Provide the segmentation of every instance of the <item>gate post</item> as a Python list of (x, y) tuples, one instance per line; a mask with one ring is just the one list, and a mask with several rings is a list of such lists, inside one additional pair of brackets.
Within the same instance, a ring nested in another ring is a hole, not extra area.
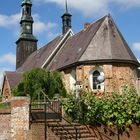
[(29, 127), (29, 110), (30, 98), (26, 97), (13, 97), (11, 101), (11, 138), (13, 139), (26, 140), (28, 139)]

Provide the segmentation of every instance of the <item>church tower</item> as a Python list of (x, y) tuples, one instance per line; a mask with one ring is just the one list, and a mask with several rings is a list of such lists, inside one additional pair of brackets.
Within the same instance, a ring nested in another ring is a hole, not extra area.
[(16, 42), (17, 45), (16, 50), (16, 69), (20, 67), (25, 61), (29, 55), (30, 55), (35, 51), (37, 50), (37, 41), (38, 41), (33, 34), (33, 22), (34, 22), (32, 17), (31, 14), (31, 10), (32, 4), (30, 0), (22, 0), (22, 15), (20, 23), (21, 27), (21, 31), (19, 39)]
[(65, 0), (66, 11), (65, 12), (62, 16), (61, 19), (62, 17), (62, 22), (63, 26), (62, 29), (64, 35), (70, 28), (71, 30), (72, 25), (71, 27), (71, 17), (72, 15), (68, 13), (68, 11), (67, 0)]

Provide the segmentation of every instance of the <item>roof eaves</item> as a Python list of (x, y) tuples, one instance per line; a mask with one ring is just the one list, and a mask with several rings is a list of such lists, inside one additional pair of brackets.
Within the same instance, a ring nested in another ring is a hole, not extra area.
[(57, 69), (57, 70), (61, 70), (59, 71), (70, 68), (71, 67), (82, 65), (83, 65), (87, 64), (85, 65), (90, 64), (98, 64), (101, 63), (99, 64), (103, 63), (101, 64), (106, 63), (107, 64), (112, 63), (116, 64), (117, 63), (134, 64), (132, 65), (139, 66), (140, 68), (140, 63), (134, 62), (136, 61), (128, 60), (130, 61), (126, 60), (123, 60), (119, 59), (121, 60), (114, 59), (110, 60), (112, 59), (108, 59), (104, 60), (94, 60), (90, 61), (92, 60), (86, 61), (79, 61), (68, 65)]

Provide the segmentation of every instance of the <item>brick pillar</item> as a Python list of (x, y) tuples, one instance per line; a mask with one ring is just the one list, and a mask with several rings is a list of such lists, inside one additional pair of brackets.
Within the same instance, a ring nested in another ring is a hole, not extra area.
[(29, 108), (30, 98), (26, 97), (13, 97), (11, 101), (11, 139), (14, 140), (28, 140), (29, 124)]

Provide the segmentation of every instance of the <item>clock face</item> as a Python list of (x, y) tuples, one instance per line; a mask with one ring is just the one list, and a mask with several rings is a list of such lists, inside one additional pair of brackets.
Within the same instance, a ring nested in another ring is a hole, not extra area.
[(28, 25), (26, 25), (26, 29), (29, 30), (32, 28)]

